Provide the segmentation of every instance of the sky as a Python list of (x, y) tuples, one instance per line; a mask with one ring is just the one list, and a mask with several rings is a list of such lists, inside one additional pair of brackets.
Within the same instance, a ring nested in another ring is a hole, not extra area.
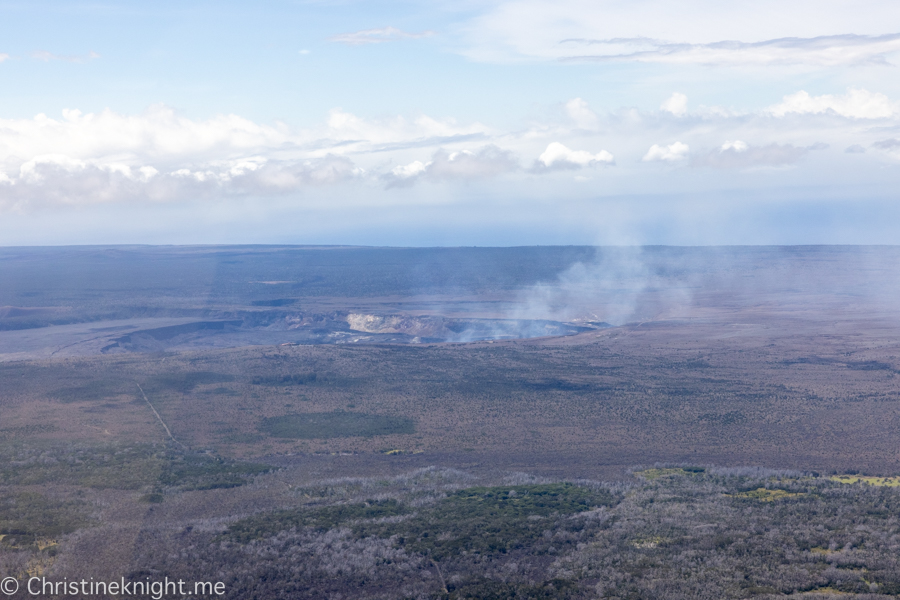
[(549, 244), (900, 244), (900, 4), (893, 0), (678, 0), (317, 1), (111, 2), (0, 1), (0, 245), (274, 243), (409, 246), (481, 246)]

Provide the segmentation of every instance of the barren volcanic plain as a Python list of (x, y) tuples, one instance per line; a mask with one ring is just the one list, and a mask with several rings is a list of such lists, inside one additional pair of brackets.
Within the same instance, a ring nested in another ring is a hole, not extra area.
[(417, 249), (258, 247), (0, 248), (0, 571), (20, 577), (222, 580), (233, 598), (393, 598), (726, 598), (845, 593), (877, 598), (900, 594), (898, 487), (837, 480), (837, 475), (900, 476), (900, 247), (589, 248), (579, 247)]

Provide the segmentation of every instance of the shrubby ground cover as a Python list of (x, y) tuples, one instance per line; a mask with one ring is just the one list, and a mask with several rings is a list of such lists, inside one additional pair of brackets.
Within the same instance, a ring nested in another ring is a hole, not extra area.
[(338, 480), (321, 487), (296, 490), (297, 506), (260, 512), (226, 523), (218, 531), (193, 532), (177, 541), (177, 552), (163, 551), (174, 539), (160, 537), (141, 554), (141, 562), (171, 576), (200, 578), (225, 573), (232, 593), (248, 598), (550, 598), (769, 598), (787, 595), (842, 593), (874, 597), (900, 596), (900, 492), (894, 487), (840, 483), (828, 477), (786, 472), (691, 467), (638, 472), (631, 483), (549, 482), (467, 486), (463, 474), (429, 469), (392, 480)]

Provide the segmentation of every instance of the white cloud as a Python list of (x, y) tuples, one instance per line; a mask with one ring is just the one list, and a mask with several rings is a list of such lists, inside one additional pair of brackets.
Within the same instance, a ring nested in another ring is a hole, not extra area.
[[(181, 201), (242, 196), (265, 197), (289, 194), (299, 202), (316, 195), (315, 186), (341, 186), (341, 197), (355, 198), (386, 193), (383, 189), (430, 181), (436, 193), (462, 182), (473, 188), (493, 177), (504, 176), (503, 183), (524, 193), (568, 193), (554, 183), (540, 181), (530, 175), (572, 170), (574, 175), (590, 175), (590, 167), (614, 164), (613, 152), (630, 164), (638, 159), (721, 169), (737, 169), (799, 165), (818, 140), (825, 140), (842, 150), (853, 145), (870, 151), (852, 161), (855, 168), (900, 154), (892, 139), (894, 121), (871, 129), (829, 108), (813, 119), (776, 119), (771, 111), (712, 113), (700, 111), (689, 119), (660, 119), (660, 112), (633, 110), (594, 112), (582, 98), (573, 98), (562, 105), (567, 117), (560, 123), (559, 114), (521, 129), (495, 130), (484, 125), (424, 115), (366, 118), (335, 108), (316, 126), (299, 130), (280, 123), (263, 124), (235, 115), (220, 115), (207, 119), (190, 119), (165, 106), (155, 106), (140, 114), (121, 114), (109, 110), (87, 114), (67, 109), (59, 118), (41, 115), (28, 119), (0, 119), (0, 210), (66, 203)], [(607, 189), (629, 193), (667, 191), (666, 168), (649, 177), (637, 176), (631, 165), (603, 173)], [(849, 94), (824, 98), (847, 114), (868, 114), (860, 108), (879, 104), (860, 102), (859, 98), (880, 101), (884, 97)], [(728, 175), (709, 172), (694, 175), (710, 179), (709, 186)], [(834, 162), (852, 157), (834, 152), (820, 158)], [(392, 195), (393, 201), (414, 201), (414, 195)], [(801, 168), (791, 174), (799, 180), (810, 175)], [(678, 112), (683, 102), (669, 106)], [(809, 101), (822, 103), (822, 96)]]
[(417, 39), (427, 37), (434, 35), (434, 31), (425, 31), (417, 33), (405, 32), (393, 27), (383, 27), (385, 28), (370, 29), (335, 35), (329, 38), (331, 41), (351, 45), (365, 45), (407, 39)]
[(588, 130), (596, 129), (598, 124), (598, 117), (589, 107), (587, 102), (580, 98), (574, 98), (566, 103), (565, 107), (568, 115), (575, 123), (578, 128)]
[(747, 143), (741, 140), (737, 140), (733, 141), (727, 141), (722, 144), (719, 149), (720, 152), (728, 151), (730, 150), (738, 153), (746, 151), (749, 147)]
[(558, 169), (577, 169), (604, 164), (614, 164), (614, 156), (605, 149), (596, 154), (581, 150), (575, 151), (558, 142), (551, 142), (539, 157), (534, 165), (537, 170)]
[(122, 115), (108, 110), (94, 114), (83, 114), (77, 110), (64, 110), (62, 119), (53, 119), (41, 114), (32, 119), (0, 119), (0, 170), (7, 185), (0, 192), (0, 207), (61, 203), (87, 203), (130, 200), (169, 200), (247, 194), (279, 194), (295, 191), (305, 186), (331, 184), (360, 177), (364, 172), (348, 158), (337, 156), (326, 149), (304, 150), (314, 136), (291, 131), (286, 127), (261, 125), (235, 115), (222, 115), (203, 121), (188, 119), (163, 106), (155, 106), (140, 115)]
[(30, 205), (79, 204), (131, 201), (166, 201), (248, 195), (276, 195), (294, 192), (307, 186), (328, 185), (355, 179), (363, 174), (348, 158), (331, 156), (313, 160), (269, 161), (262, 159), (233, 161), (229, 164), (212, 164), (163, 172), (147, 165), (135, 168), (129, 165), (82, 161), (59, 155), (49, 155), (36, 158), (23, 164), (17, 177), (4, 176), (2, 181), (8, 185), (0, 189), (0, 209), (20, 209)]
[(474, 152), (466, 150), (451, 152), (441, 149), (437, 150), (430, 161), (426, 163), (419, 161), (396, 167), (383, 177), (388, 180), (388, 187), (398, 187), (410, 185), (421, 177), (436, 181), (482, 179), (513, 171), (518, 168), (518, 162), (511, 152), (489, 145)]
[(844, 117), (865, 119), (888, 118), (896, 114), (896, 108), (890, 101), (886, 95), (879, 93), (873, 93), (863, 89), (849, 89), (846, 94), (839, 96), (829, 94), (818, 96), (810, 96), (807, 92), (802, 90), (784, 97), (782, 103), (770, 107), (768, 111), (775, 116), (783, 117), (789, 114), (819, 114), (831, 112)]
[(9, 54), (4, 53), (0, 53), (0, 63), (1, 63), (11, 58)]
[(670, 113), (676, 116), (682, 116), (687, 113), (687, 96), (681, 93), (674, 92), (668, 99), (664, 101), (660, 107), (662, 110)]
[[(219, 115), (206, 120), (189, 119), (160, 104), (138, 115), (123, 115), (109, 110), (86, 114), (76, 110), (64, 110), (61, 119), (40, 114), (31, 119), (0, 119), (0, 205), (7, 207), (41, 203), (110, 201), (132, 199), (173, 200), (246, 194), (270, 195), (294, 192), (306, 186), (327, 185), (358, 179), (379, 180), (379, 164), (384, 164), (383, 155), (418, 148), (448, 148), (436, 151), (428, 165), (400, 167), (390, 174), (397, 182), (422, 174), (435, 181), (484, 177), (519, 168), (512, 154), (489, 144), (474, 152), (453, 148), (459, 144), (487, 138), (490, 132), (479, 123), (461, 125), (450, 119), (436, 119), (423, 114), (413, 118), (365, 119), (335, 108), (320, 127), (295, 131), (283, 124), (263, 125), (236, 115)], [(358, 160), (370, 163), (368, 171)]]
[(406, 165), (398, 166), (391, 170), (391, 174), (395, 177), (401, 179), (408, 179), (423, 174), (431, 163), (430, 162), (426, 164), (419, 161), (415, 161)]
[(686, 159), (690, 150), (689, 146), (681, 142), (676, 141), (672, 144), (665, 146), (661, 146), (656, 144), (652, 145), (644, 156), (642, 160), (646, 162), (657, 161), (674, 162)]
[(170, 108), (158, 105), (138, 115), (124, 115), (108, 110), (98, 113), (83, 114), (77, 110), (64, 110), (61, 121), (41, 114), (31, 119), (0, 119), (0, 166), (19, 163), (44, 154), (61, 154), (77, 159), (91, 159), (122, 162), (204, 160), (245, 154), (259, 148), (274, 148), (295, 141), (286, 128), (261, 125), (235, 115), (220, 115), (204, 121), (195, 121), (178, 115)]

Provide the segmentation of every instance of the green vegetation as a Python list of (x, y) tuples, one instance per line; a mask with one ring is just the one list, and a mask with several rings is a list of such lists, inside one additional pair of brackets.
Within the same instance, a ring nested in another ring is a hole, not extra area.
[[(900, 521), (900, 487), (845, 485), (831, 478), (757, 469), (658, 468), (651, 479), (641, 475), (628, 485), (557, 483), (454, 488), (465, 474), (428, 470), (392, 479), (344, 479), (296, 491), (306, 506), (260, 513), (233, 523), (225, 534), (192, 533), (186, 554), (153, 564), (153, 568), (201, 579), (228, 567), (230, 589), (247, 596), (316, 598), (342, 595), (357, 598), (507, 599), (511, 598), (618, 599), (662, 598), (682, 600), (707, 597), (727, 600), (813, 594), (869, 594), (872, 599), (900, 596), (900, 560), (895, 551)], [(363, 502), (349, 499), (378, 490), (383, 497)], [(156, 556), (171, 556), (168, 546)]]
[(408, 551), (420, 553), (438, 559), (465, 554), (495, 555), (531, 547), (541, 540), (544, 531), (579, 527), (578, 523), (567, 523), (566, 517), (601, 506), (610, 506), (616, 503), (616, 498), (606, 490), (599, 491), (567, 483), (502, 487), (477, 487), (458, 491), (429, 507), (419, 510), (412, 518), (395, 523), (381, 523), (361, 524), (354, 529), (356, 535), (366, 537), (373, 535), (386, 538), (396, 536), (397, 543)]
[[(104, 377), (96, 377), (78, 385), (68, 385), (52, 391), (47, 395), (63, 403), (92, 402), (122, 395), (134, 396), (139, 393), (135, 380), (120, 378), (110, 374)], [(206, 371), (157, 374), (139, 382), (148, 393), (171, 392), (184, 394), (192, 392), (197, 386), (231, 382), (235, 379), (232, 375)]]
[(222, 396), (239, 396), (240, 394), (233, 390), (225, 387), (220, 386), (207, 391), (206, 393), (213, 395)]
[(226, 433), (221, 438), (222, 441), (227, 443), (244, 444), (254, 444), (267, 438), (259, 433)]
[(896, 487), (900, 486), (900, 477), (896, 476), (882, 477), (875, 476), (853, 475), (846, 474), (842, 475), (831, 476), (831, 480), (841, 483), (848, 484), (853, 484), (859, 482), (869, 485), (887, 487)]
[(411, 418), (353, 412), (336, 411), (327, 413), (301, 413), (263, 419), (259, 426), (260, 431), (272, 437), (300, 439), (323, 439), (345, 437), (366, 437), (397, 434), (414, 434), (414, 422)]
[[(614, 505), (618, 499), (607, 490), (598, 490), (566, 483), (500, 487), (477, 487), (457, 491), (428, 506), (417, 508), (404, 505), (393, 499), (353, 504), (342, 504), (319, 508), (304, 508), (260, 514), (237, 522), (228, 529), (227, 537), (241, 543), (273, 536), (283, 531), (311, 527), (323, 530), (349, 526), (357, 538), (379, 537), (392, 540), (407, 551), (423, 554), (438, 560), (463, 554), (495, 555), (532, 547), (540, 540), (547, 529), (565, 529), (579, 524), (566, 522), (568, 517), (597, 507)], [(402, 515), (409, 517), (401, 520), (383, 520)]]
[(318, 381), (323, 382), (328, 379), (319, 377), (317, 373), (313, 372), (299, 373), (276, 376), (256, 376), (251, 379), (251, 383), (255, 385), (281, 386), (300, 385), (310, 385), (314, 384)]
[(152, 485), (159, 479), (166, 457), (164, 447), (146, 444), (129, 446), (120, 445), (91, 446), (66, 444), (62, 445), (29, 445), (19, 444), (0, 447), (0, 483), (7, 485), (33, 485), (49, 483), (61, 483), (94, 488), (108, 488), (132, 490)]
[(232, 375), (206, 371), (190, 371), (178, 373), (168, 373), (154, 376), (148, 379), (146, 386), (147, 391), (154, 390), (169, 390), (181, 393), (189, 393), (194, 390), (197, 386), (231, 382), (235, 379)]
[(400, 515), (405, 513), (409, 510), (394, 499), (378, 501), (369, 501), (357, 504), (342, 504), (314, 509), (305, 509), (283, 510), (257, 515), (238, 521), (229, 527), (227, 537), (238, 542), (245, 543), (252, 540), (270, 537), (280, 532), (309, 527), (326, 530), (341, 526), (354, 521)]
[(451, 586), (453, 589), (445, 594), (437, 594), (433, 597), (440, 599), (446, 598), (450, 600), (516, 600), (520, 599), (537, 600), (565, 600), (582, 597), (580, 590), (572, 581), (564, 579), (554, 579), (536, 584), (503, 582), (485, 578), (478, 580), (467, 582), (460, 586)]
[(702, 467), (677, 467), (673, 468), (663, 467), (651, 468), (633, 472), (647, 480), (654, 480), (663, 477), (682, 475), (690, 475), (702, 473), (706, 470)]
[(797, 497), (803, 494), (798, 493), (793, 493), (780, 489), (769, 489), (761, 487), (754, 490), (744, 491), (731, 494), (726, 494), (732, 497), (768, 502), (789, 498)]
[(122, 394), (134, 394), (136, 388), (132, 385), (126, 388), (122, 381), (111, 379), (93, 379), (81, 385), (61, 388), (50, 393), (51, 397), (61, 402), (66, 403), (92, 401), (102, 400)]
[(272, 471), (272, 467), (262, 464), (231, 461), (207, 454), (185, 453), (172, 452), (164, 464), (159, 477), (159, 484), (166, 487), (177, 487), (184, 490), (196, 490), (238, 487), (247, 483), (254, 476)]
[(158, 445), (145, 444), (130, 446), (111, 445), (101, 446), (46, 445), (42, 447), (8, 446), (0, 451), (0, 483), (7, 485), (34, 485), (52, 483), (78, 485), (90, 488), (136, 490), (148, 487), (174, 487), (180, 489), (209, 489), (235, 487), (247, 483), (255, 476), (273, 470), (267, 465), (228, 460), (212, 455), (187, 452)]
[(61, 535), (72, 532), (88, 524), (88, 520), (84, 513), (84, 506), (76, 502), (53, 501), (44, 495), (33, 492), (21, 492), (21, 493), (0, 495), (0, 534), (3, 544), (9, 546), (19, 546), (32, 544), (40, 538), (55, 538)]

